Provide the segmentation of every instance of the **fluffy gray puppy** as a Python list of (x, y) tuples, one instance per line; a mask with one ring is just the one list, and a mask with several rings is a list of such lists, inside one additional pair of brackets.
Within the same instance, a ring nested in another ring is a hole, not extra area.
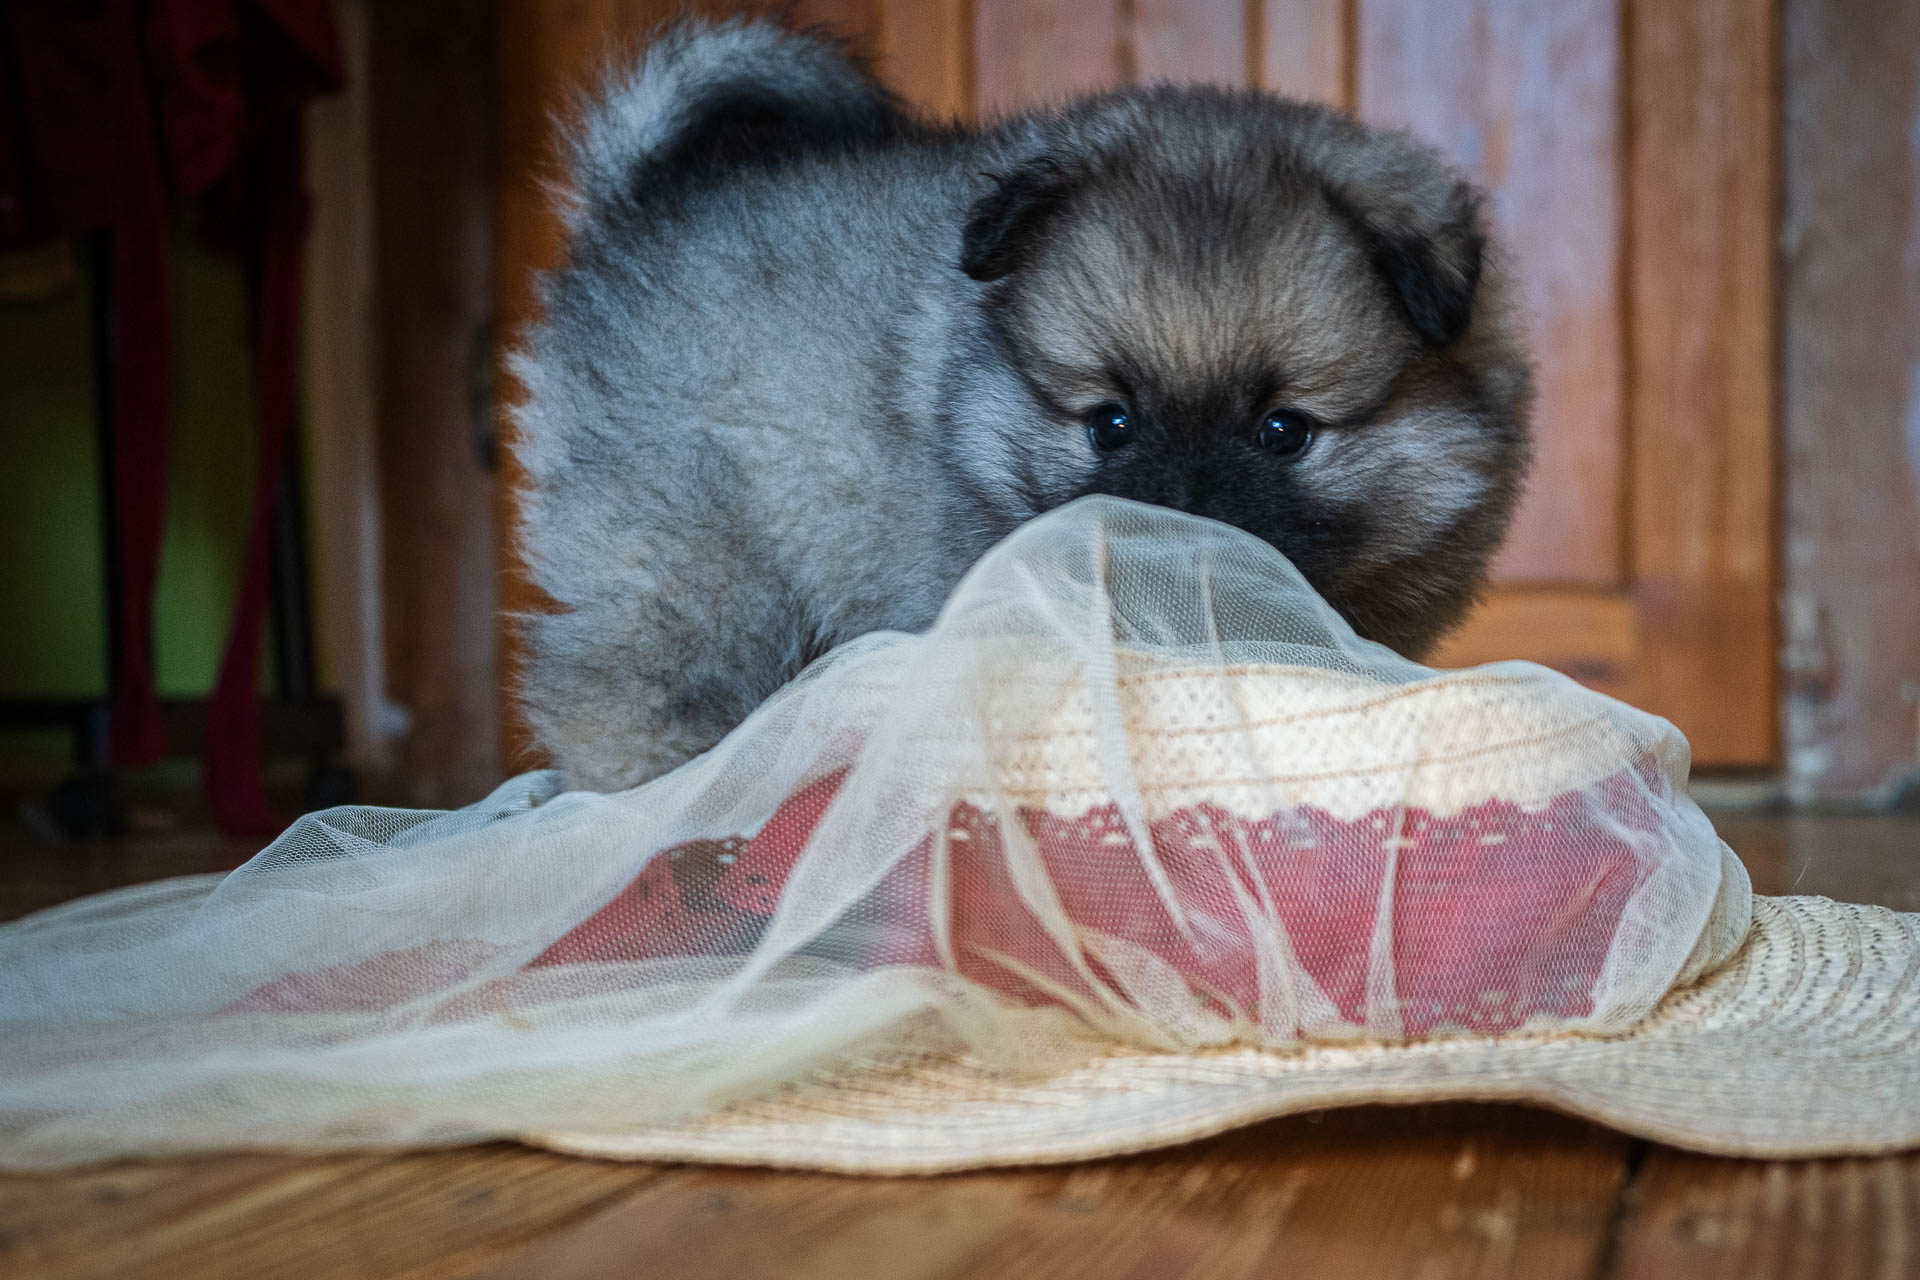
[(1126, 90), (972, 129), (917, 120), (832, 42), (765, 23), (672, 28), (588, 110), (572, 138), (567, 263), (544, 281), (545, 315), (513, 365), (528, 394), (517, 412), (524, 546), (536, 580), (564, 611), (527, 619), (522, 699), (539, 744), (574, 786), (614, 790), (655, 776), (711, 746), (815, 655), (862, 632), (927, 627), (966, 568), (1019, 523), (1081, 495), (1106, 492), (1231, 522), (1280, 548), (1361, 633), (1416, 656), (1469, 606), (1509, 517), (1527, 455), (1528, 373), (1475, 190), (1425, 146), (1321, 108), (1256, 93), (1162, 86)]

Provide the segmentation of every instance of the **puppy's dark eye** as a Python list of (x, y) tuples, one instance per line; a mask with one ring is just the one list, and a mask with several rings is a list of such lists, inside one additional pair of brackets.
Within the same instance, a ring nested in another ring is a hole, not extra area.
[(1262, 449), (1280, 456), (1297, 456), (1309, 445), (1313, 437), (1313, 424), (1306, 416), (1287, 410), (1274, 410), (1267, 415), (1255, 432), (1255, 443)]
[(1129, 414), (1124, 406), (1116, 403), (1104, 403), (1094, 408), (1086, 416), (1089, 438), (1094, 447), (1103, 452), (1110, 452), (1118, 449), (1128, 443), (1131, 437), (1131, 424)]

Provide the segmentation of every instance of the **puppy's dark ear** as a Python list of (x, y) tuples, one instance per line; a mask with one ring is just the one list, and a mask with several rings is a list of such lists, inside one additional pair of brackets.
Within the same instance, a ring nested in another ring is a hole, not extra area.
[(1352, 188), (1328, 188), (1328, 201), (1359, 229), (1377, 269), (1393, 289), (1414, 329), (1434, 346), (1448, 346), (1460, 339), (1469, 327), (1480, 278), (1485, 243), (1479, 197), (1469, 182), (1455, 179), (1435, 191), (1405, 191), (1374, 200)]
[(960, 265), (969, 276), (981, 282), (998, 281), (1027, 263), (1047, 222), (1063, 207), (1072, 193), (1073, 181), (1065, 169), (1050, 158), (1035, 158), (997, 177), (995, 187), (973, 205), (963, 231)]

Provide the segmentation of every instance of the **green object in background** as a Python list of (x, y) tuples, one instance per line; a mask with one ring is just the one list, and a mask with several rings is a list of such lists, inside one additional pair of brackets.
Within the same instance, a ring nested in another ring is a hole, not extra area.
[[(107, 686), (107, 650), (102, 515), (95, 406), (90, 286), (84, 268), (78, 282), (41, 301), (0, 303), (0, 446), (9, 464), (0, 471), (0, 597), (8, 623), (0, 629), (0, 698), (98, 698)], [(154, 618), (156, 677), (162, 697), (204, 697), (212, 688), (232, 617), (251, 509), (254, 444), (252, 378), (245, 283), (240, 265), (178, 234), (173, 261), (176, 374), (165, 531)], [(0, 732), (0, 783), (40, 782), (61, 775), (73, 761), (66, 734)], [(263, 687), (272, 687), (271, 652), (263, 670)]]
[(102, 523), (99, 491), (89, 290), (85, 278), (46, 300), (0, 304), (0, 447), (9, 464), (0, 474), (0, 599), (5, 599), (9, 625), (0, 628), (0, 698), (90, 696), (104, 691), (107, 670)]
[(240, 266), (230, 258), (215, 256), (188, 237), (176, 237), (174, 259), (175, 383), (166, 524), (155, 610), (156, 680), (162, 697), (205, 697), (214, 685), (236, 602), (251, 513), (255, 453), (252, 367), (245, 282)]

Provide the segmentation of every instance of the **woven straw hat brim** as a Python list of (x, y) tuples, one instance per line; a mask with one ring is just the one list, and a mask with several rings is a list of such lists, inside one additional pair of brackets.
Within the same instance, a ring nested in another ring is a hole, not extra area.
[(876, 1174), (923, 1173), (1096, 1158), (1189, 1141), (1272, 1117), (1345, 1105), (1460, 1100), (1520, 1100), (1579, 1115), (1641, 1137), (1713, 1154), (1782, 1157), (1876, 1154), (1920, 1145), (1920, 916), (1808, 897), (1759, 898), (1747, 940), (1729, 964), (1689, 988), (1673, 992), (1631, 1032), (1611, 1037), (1571, 1035), (1453, 1039), (1414, 1044), (1310, 1047), (1282, 1052), (1247, 1049), (1181, 1054), (1116, 1051), (1049, 1080), (1013, 1079), (952, 1059), (846, 1073), (672, 1126), (618, 1133), (538, 1133), (523, 1140), (558, 1150), (607, 1158), (712, 1162)]

